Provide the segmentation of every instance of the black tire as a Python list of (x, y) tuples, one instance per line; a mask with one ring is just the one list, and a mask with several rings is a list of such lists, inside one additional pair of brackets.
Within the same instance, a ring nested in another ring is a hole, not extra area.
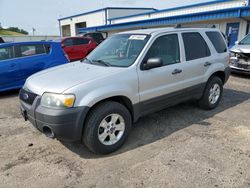
[[(222, 80), (218, 77), (216, 76), (214, 76), (210, 78), (207, 83), (202, 97), (199, 101), (199, 106), (203, 109), (207, 110), (211, 110), (217, 107), (221, 99), (223, 92), (223, 84)], [(220, 94), (218, 99), (213, 105), (209, 100), (210, 89), (216, 84), (218, 84), (220, 89)]]
[[(99, 104), (92, 109), (89, 114), (86, 121), (83, 134), (83, 142), (92, 152), (100, 154), (107, 154), (113, 152), (118, 149), (123, 145), (127, 138), (131, 128), (132, 124), (131, 114), (125, 106), (119, 103), (111, 101), (107, 101)], [(125, 130), (122, 136), (119, 141), (112, 145), (106, 145), (102, 143), (101, 142), (98, 137), (99, 126), (102, 120), (107, 116), (114, 113), (119, 114), (124, 119), (125, 125)]]

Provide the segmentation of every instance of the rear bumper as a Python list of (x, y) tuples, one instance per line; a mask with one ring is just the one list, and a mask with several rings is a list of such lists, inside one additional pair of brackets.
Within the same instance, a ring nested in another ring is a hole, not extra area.
[(90, 107), (82, 107), (72, 108), (60, 110), (47, 108), (40, 105), (40, 98), (38, 95), (34, 101), (32, 105), (30, 105), (22, 101), (21, 102), (21, 112), (25, 120), (29, 120), (33, 126), (43, 133), (52, 138), (56, 138), (60, 140), (71, 141), (77, 141), (81, 139), (82, 135), (84, 121), (87, 113)]

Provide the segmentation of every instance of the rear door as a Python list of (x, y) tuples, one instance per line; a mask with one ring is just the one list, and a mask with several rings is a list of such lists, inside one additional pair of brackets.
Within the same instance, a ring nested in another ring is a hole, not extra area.
[(15, 47), (15, 51), (17, 56), (18, 57), (16, 61), (18, 62), (20, 69), (20, 75), (23, 82), (30, 76), (35, 73), (45, 69), (47, 65), (49, 60), (49, 56), (46, 52), (45, 46), (42, 44), (22, 44)]
[(202, 91), (202, 87), (203, 89), (204, 85), (205, 74), (210, 65), (212, 64), (214, 59), (212, 58), (210, 50), (206, 42), (203, 38), (205, 34), (204, 33), (196, 32), (183, 32), (182, 35), (182, 46), (185, 53), (185, 60), (182, 67), (183, 73), (183, 79), (182, 84), (181, 84), (183, 88), (189, 88), (193, 90), (194, 94), (200, 94), (199, 91), (203, 92)]
[(18, 86), (20, 85), (20, 74), (19, 65), (17, 61), (14, 57), (14, 47), (12, 46), (9, 46), (5, 47), (0, 47), (0, 90), (1, 90)]

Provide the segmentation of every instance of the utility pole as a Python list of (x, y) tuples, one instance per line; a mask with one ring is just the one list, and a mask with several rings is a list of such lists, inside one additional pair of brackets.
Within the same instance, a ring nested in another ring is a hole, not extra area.
[(32, 28), (33, 37), (35, 34), (36, 29), (34, 28)]

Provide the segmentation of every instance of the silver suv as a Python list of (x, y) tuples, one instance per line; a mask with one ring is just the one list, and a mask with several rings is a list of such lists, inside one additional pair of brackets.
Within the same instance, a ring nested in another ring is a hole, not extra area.
[(222, 35), (219, 30), (213, 29), (179, 28), (158, 28), (126, 32), (116, 34), (107, 39), (86, 58), (81, 61), (49, 69), (38, 73), (28, 78), (23, 88), (20, 92), (21, 111), (24, 118), (29, 121), (40, 131), (45, 133), (48, 137), (71, 141), (81, 140), (91, 151), (104, 154), (112, 152), (120, 148), (127, 138), (133, 122), (137, 121), (142, 116), (188, 100), (197, 100), (202, 108), (209, 110), (215, 108), (221, 100), (224, 85), (230, 76), (229, 59), (229, 53)]

